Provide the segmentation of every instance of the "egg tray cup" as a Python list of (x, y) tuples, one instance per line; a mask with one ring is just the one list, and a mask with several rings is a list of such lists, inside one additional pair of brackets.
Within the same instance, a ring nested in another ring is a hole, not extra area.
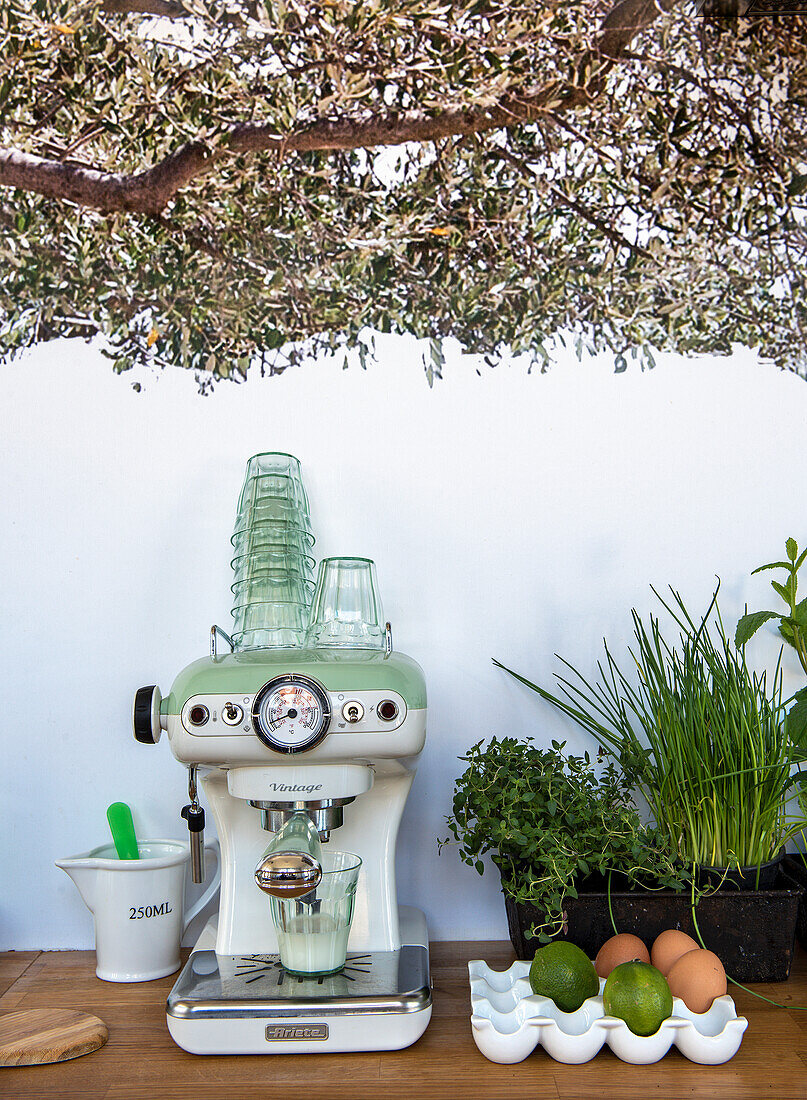
[(599, 994), (586, 1000), (576, 1012), (568, 1013), (561, 1011), (551, 999), (532, 993), (529, 981), (530, 962), (517, 961), (506, 971), (494, 971), (482, 960), (469, 962), (472, 1012), (471, 1022), (474, 1041), (484, 1056), (497, 1063), (510, 1064), (522, 1061), (540, 1044), (554, 1060), (569, 1064), (580, 1064), (591, 1060), (606, 1043), (617, 1057), (630, 1064), (650, 1064), (659, 1061), (674, 1044), (688, 1060), (705, 1065), (722, 1064), (731, 1059), (739, 1049), (748, 1021), (737, 1015), (733, 999), (728, 994), (716, 998), (707, 1012), (700, 1014), (691, 1012), (680, 998), (674, 998), (672, 1015), (663, 1022), (655, 1034), (645, 1037), (633, 1034), (623, 1020), (605, 1014), (603, 1002), (604, 979), (600, 979)]

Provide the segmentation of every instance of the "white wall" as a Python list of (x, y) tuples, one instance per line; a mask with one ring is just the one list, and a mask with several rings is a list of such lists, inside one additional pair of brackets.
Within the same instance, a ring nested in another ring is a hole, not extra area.
[[(695, 608), (705, 606), (716, 573), (723, 577), (723, 608), (731, 628), (745, 600), (755, 608), (767, 605), (766, 579), (748, 577), (753, 567), (780, 554), (786, 535), (806, 543), (807, 384), (740, 353), (728, 362), (663, 359), (656, 372), (613, 375), (609, 364), (562, 362), (544, 377), (514, 365), (476, 374), (473, 363), (450, 357), (445, 380), (428, 390), (413, 342), (388, 339), (367, 372), (325, 363), (198, 397), (192, 377), (173, 371), (147, 382), (142, 394), (78, 341), (42, 347), (0, 373), (2, 538), (3, 774), (0, 948), (89, 947), (92, 923), (73, 886), (52, 861), (107, 841), (105, 807), (115, 799), (131, 802), (140, 836), (182, 836), (185, 774), (164, 743), (154, 749), (135, 744), (129, 728), (134, 689), (156, 681), (166, 691), (177, 671), (207, 650), (209, 625), (229, 623), (229, 537), (246, 457), (259, 450), (287, 450), (302, 458), (320, 554), (353, 553), (374, 557), (395, 643), (424, 665), (430, 693), (429, 739), (406, 813), (399, 849), (400, 898), (425, 908), (434, 939), (506, 937), (506, 922), (495, 876), (479, 877), (437, 847), (465, 746), (494, 732), (559, 737), (580, 749), (586, 739), (489, 662), (492, 655), (547, 681), (556, 650), (588, 671), (606, 634), (618, 653), (629, 631), (631, 607), (652, 608), (649, 584), (675, 583)], [(778, 648), (772, 631), (749, 650), (764, 661)], [(788, 658), (789, 680), (797, 685), (796, 664)]]

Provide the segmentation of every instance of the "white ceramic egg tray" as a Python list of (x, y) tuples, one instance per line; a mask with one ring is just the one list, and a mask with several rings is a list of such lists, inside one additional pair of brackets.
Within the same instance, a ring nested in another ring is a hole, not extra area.
[(708, 1011), (702, 1014), (691, 1012), (679, 998), (674, 998), (672, 1016), (664, 1020), (656, 1034), (646, 1037), (633, 1034), (624, 1021), (605, 1014), (602, 996), (605, 980), (601, 978), (599, 994), (586, 1000), (576, 1012), (564, 1013), (550, 999), (533, 994), (529, 982), (530, 963), (518, 960), (505, 972), (491, 970), (484, 961), (470, 961), (469, 968), (471, 992), (473, 1037), (479, 1050), (491, 1061), (507, 1064), (521, 1062), (540, 1044), (553, 1059), (567, 1064), (581, 1064), (593, 1058), (606, 1043), (621, 1060), (634, 1064), (649, 1064), (659, 1061), (674, 1044), (687, 1059), (700, 1064), (715, 1065), (729, 1061), (740, 1047), (748, 1019), (737, 1016), (733, 999), (727, 995), (716, 998)]

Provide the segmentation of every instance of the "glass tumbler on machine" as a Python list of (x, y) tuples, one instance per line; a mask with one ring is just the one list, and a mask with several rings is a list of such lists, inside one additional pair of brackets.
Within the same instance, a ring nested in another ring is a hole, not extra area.
[(309, 893), (297, 898), (270, 897), (269, 902), (277, 936), (281, 964), (290, 974), (308, 977), (318, 977), (338, 972), (345, 966), (347, 946), (354, 909), (356, 887), (362, 862), (360, 857), (351, 853), (335, 851), (321, 853), (322, 874), (319, 883)]
[(383, 649), (385, 636), (383, 611), (378, 594), (374, 562), (370, 559), (355, 557), (334, 557), (321, 560), (305, 643), (312, 647), (337, 647), (364, 649)]

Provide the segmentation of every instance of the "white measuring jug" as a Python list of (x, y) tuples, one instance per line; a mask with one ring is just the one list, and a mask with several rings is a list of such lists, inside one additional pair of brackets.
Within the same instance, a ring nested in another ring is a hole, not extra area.
[(188, 842), (157, 839), (138, 841), (140, 860), (119, 860), (111, 842), (86, 853), (56, 862), (72, 879), (94, 917), (96, 945), (96, 975), (103, 980), (119, 982), (138, 982), (164, 977), (178, 970), (181, 964), (180, 945), (184, 931), (220, 888), (221, 872), (218, 844), (205, 845), (205, 850), (215, 857), (216, 869), (207, 889), (189, 909), (185, 910), (185, 885), (190, 855)]

